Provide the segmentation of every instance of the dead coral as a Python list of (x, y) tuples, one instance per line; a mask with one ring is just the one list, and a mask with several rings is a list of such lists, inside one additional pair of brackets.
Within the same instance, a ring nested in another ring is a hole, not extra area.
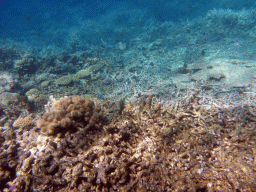
[(31, 116), (26, 116), (28, 117), (20, 117), (13, 123), (13, 127), (18, 128), (18, 127), (23, 128), (29, 127), (32, 123), (33, 119)]
[[(41, 143), (45, 147), (31, 145), (20, 158), (16, 168), (17, 176), (13, 183), (22, 191), (161, 191), (255, 191), (255, 144), (256, 140), (254, 116), (250, 112), (250, 107), (246, 105), (227, 108), (223, 108), (213, 104), (202, 104), (203, 97), (199, 97), (199, 92), (194, 90), (191, 96), (179, 102), (178, 105), (163, 109), (162, 105), (152, 101), (152, 97), (142, 98), (139, 104), (134, 103), (124, 106), (124, 99), (118, 104), (111, 104), (104, 102), (100, 108), (96, 107), (92, 101), (79, 97), (66, 97), (54, 102), (47, 114), (47, 121), (58, 123), (58, 117), (70, 119), (72, 124), (57, 128), (58, 131), (67, 130), (71, 126), (77, 127), (77, 131), (67, 131), (58, 139), (46, 136), (48, 141)], [(99, 111), (104, 112), (104, 116), (108, 117), (108, 125), (104, 124)], [(34, 148), (40, 148), (40, 153), (33, 152)], [(37, 128), (27, 132), (36, 132)], [(5, 177), (5, 181), (10, 180), (10, 177)], [(53, 113), (51, 119), (48, 113)], [(46, 121), (44, 117), (39, 121)]]
[(10, 180), (14, 179), (16, 167), (18, 163), (18, 154), (17, 150), (19, 146), (18, 145), (15, 141), (16, 140), (9, 138), (11, 137), (3, 137), (9, 133), (4, 132), (6, 133), (1, 133), (1, 140), (0, 149), (1, 147), (0, 154), (0, 187), (2, 190), (2, 187), (6, 185)]

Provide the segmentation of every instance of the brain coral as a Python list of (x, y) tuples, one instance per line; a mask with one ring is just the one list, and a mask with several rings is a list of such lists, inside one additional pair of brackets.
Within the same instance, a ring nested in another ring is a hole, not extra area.
[(82, 127), (86, 130), (92, 128), (97, 128), (100, 123), (102, 116), (100, 112), (100, 108), (94, 106), (94, 102), (89, 99), (80, 96), (70, 97), (66, 96), (54, 102), (51, 107), (50, 110), (43, 115), (42, 119), (38, 120), (37, 125), (41, 130), (44, 133), (48, 135), (54, 135), (60, 132), (67, 131), (68, 128), (72, 129), (80, 127), (77, 125), (83, 125)]

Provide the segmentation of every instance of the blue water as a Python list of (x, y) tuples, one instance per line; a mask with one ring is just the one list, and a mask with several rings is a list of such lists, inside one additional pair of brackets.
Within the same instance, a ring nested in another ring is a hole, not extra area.
[[(222, 77), (221, 73), (216, 75), (216, 71), (210, 71), (211, 67), (206, 64), (217, 59), (229, 59), (256, 60), (256, 37), (255, 33), (256, 19), (256, 1), (222, 0), (189, 0), (153, 0), (149, 1), (141, 0), (120, 1), (116, 0), (99, 0), (95, 1), (69, 0), (54, 1), (44, 0), (40, 1), (30, 0), (24, 1), (0, 0), (0, 56), (2, 64), (0, 70), (4, 72), (11, 72), (15, 77), (18, 73), (20, 86), (26, 91), (32, 88), (37, 88), (44, 91), (46, 95), (51, 94), (39, 86), (42, 81), (49, 80), (55, 85), (56, 80), (65, 75), (76, 78), (75, 74), (80, 70), (86, 69), (98, 63), (104, 67), (92, 73), (86, 80), (75, 79), (74, 84), (80, 86), (82, 91), (75, 94), (95, 93), (95, 89), (100, 88), (105, 97), (109, 95), (119, 95), (123, 96), (127, 93), (138, 95), (143, 95), (148, 88), (147, 93), (158, 91), (158, 84), (163, 81), (167, 85), (180, 86), (180, 79), (191, 84), (195, 79), (203, 82), (217, 78), (206, 78), (192, 77), (200, 74), (192, 74), (203, 69), (208, 70), (209, 76), (213, 73), (217, 76)], [(225, 74), (225, 80), (221, 79), (223, 85), (229, 83), (232, 88), (236, 83), (246, 86), (255, 82), (250, 83), (254, 77), (247, 74), (248, 67), (244, 69), (245, 77), (252, 78), (245, 81), (243, 76), (235, 82), (230, 83), (230, 74)], [(101, 82), (107, 77), (113, 79), (109, 86)], [(88, 81), (90, 86), (85, 92), (83, 84)], [(163, 86), (164, 92), (168, 92), (168, 86)], [(56, 91), (57, 87), (52, 87), (51, 91)], [(223, 69), (217, 68), (217, 74)], [(142, 91), (134, 91), (134, 87)]]
[[(209, 10), (216, 8), (238, 10), (255, 8), (255, 1), (240, 1), (236, 0), (232, 1), (224, 1), (218, 0), (214, 1), (196, 0), (192, 1), (184, 0), (177, 0), (173, 1), (163, 0), (153, 0), (149, 1), (143, 0), (134, 0), (126, 1), (110, 0), (112, 1), (104, 0), (93, 1), (71, 0), (54, 1), (44, 0), (41, 1), (29, 0), (24, 1), (20, 0), (0, 0), (0, 29), (1, 39), (9, 38), (21, 41), (27, 41), (31, 44), (55, 44), (62, 47), (65, 40), (74, 27), (79, 29), (86, 22), (90, 19), (94, 25), (100, 26), (101, 30), (100, 32), (102, 37), (107, 38), (112, 36), (112, 31), (114, 27), (131, 28), (135, 31), (140, 32), (141, 25), (147, 25), (152, 19), (162, 23), (171, 21), (175, 22), (179, 22), (205, 16)], [(91, 29), (78, 31), (80, 38), (93, 35)], [(129, 34), (124, 34), (114, 40), (129, 40), (133, 32)], [(96, 37), (93, 37), (93, 44), (100, 39)], [(83, 41), (89, 41), (85, 39)]]

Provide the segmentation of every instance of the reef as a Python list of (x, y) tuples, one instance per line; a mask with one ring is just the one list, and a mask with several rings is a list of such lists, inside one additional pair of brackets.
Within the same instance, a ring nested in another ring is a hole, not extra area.
[(1, 130), (0, 143), (1, 147), (0, 182), (1, 190), (8, 187), (13, 191), (149, 191), (255, 191), (256, 176), (255, 143), (256, 139), (255, 124), (256, 116), (251, 105), (239, 104), (227, 107), (206, 100), (199, 95), (199, 91), (194, 90), (191, 95), (171, 105), (167, 105), (160, 102), (153, 101), (153, 97), (141, 98), (139, 102), (125, 104), (125, 97), (118, 103), (88, 99), (80, 96), (59, 98), (59, 100), (51, 99), (45, 107), (45, 111), (38, 115), (29, 116), (29, 123), (16, 121), (15, 126), (10, 126), (11, 134)]

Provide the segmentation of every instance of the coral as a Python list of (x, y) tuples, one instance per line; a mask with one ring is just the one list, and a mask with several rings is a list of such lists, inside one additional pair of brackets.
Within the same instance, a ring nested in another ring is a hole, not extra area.
[(13, 123), (13, 127), (19, 128), (23, 128), (27, 127), (32, 124), (33, 118), (30, 116), (26, 116), (28, 117), (20, 117)]
[(17, 83), (17, 79), (15, 78), (14, 77), (12, 74), (5, 72), (0, 72), (0, 93), (11, 91), (16, 85)]
[(51, 107), (49, 111), (43, 115), (42, 119), (39, 120), (37, 124), (39, 128), (41, 128), (42, 132), (48, 135), (54, 135), (59, 132), (62, 132), (68, 128), (73, 128), (79, 123), (85, 125), (84, 130), (88, 129), (94, 126), (96, 126), (95, 123), (100, 121), (101, 117), (100, 108), (96, 107), (92, 101), (82, 97), (77, 96), (73, 97), (64, 97), (59, 100), (54, 102)]
[(40, 86), (41, 84), (41, 88), (43, 88), (48, 87), (51, 82), (51, 81), (46, 80), (42, 82), (41, 82)]
[(68, 76), (63, 76), (60, 78), (56, 80), (56, 85), (59, 86), (59, 85), (62, 86), (66, 86), (72, 84), (73, 80), (73, 78), (72, 77), (67, 75)]
[[(47, 111), (38, 122), (44, 135), (39, 132), (37, 126), (16, 136), (16, 144), (9, 135), (2, 135), (0, 145), (6, 153), (0, 155), (10, 155), (14, 161), (13, 165), (9, 162), (10, 167), (1, 165), (3, 184), (11, 180), (11, 186), (15, 186), (18, 191), (235, 191), (253, 191), (255, 187), (255, 163), (254, 156), (256, 136), (254, 127), (255, 121), (255, 115), (250, 106), (242, 105), (237, 105), (231, 108), (222, 108), (215, 104), (203, 103), (198, 91), (194, 90), (190, 96), (172, 105), (166, 106), (153, 100), (153, 95), (146, 98), (141, 98), (139, 103), (125, 105), (124, 98), (117, 103), (110, 103), (106, 101), (96, 106), (91, 100), (81, 97), (64, 97), (58, 100), (52, 99), (48, 106)], [(49, 134), (62, 132), (60, 137), (53, 137)], [(69, 118), (69, 123), (61, 123), (61, 119)], [(7, 176), (15, 170), (16, 175)], [(6, 159), (2, 156), (2, 160), (7, 164)], [(55, 128), (54, 124), (60, 126)], [(17, 151), (21, 152), (19, 157)]]
[(75, 75), (75, 77), (79, 79), (83, 78), (87, 78), (88, 77), (94, 73), (98, 72), (104, 65), (105, 64), (97, 64), (93, 65), (85, 69), (78, 71)]
[(101, 63), (102, 64), (96, 64), (89, 67), (89, 70), (94, 73), (99, 71), (99, 70), (105, 65)]
[(75, 75), (75, 77), (80, 79), (81, 78), (85, 78), (90, 76), (90, 70), (89, 69), (86, 69), (78, 71)]
[(20, 96), (16, 93), (4, 92), (0, 94), (0, 105), (7, 106), (12, 103), (18, 103), (16, 102), (20, 101)]
[(1, 133), (0, 140), (0, 145), (1, 149), (0, 154), (0, 184), (1, 188), (7, 184), (7, 182), (13, 179), (15, 175), (15, 170), (18, 163), (18, 154), (17, 150), (19, 146), (18, 145), (12, 137), (13, 137), (13, 133), (7, 132), (3, 133)]
[(17, 50), (15, 50), (13, 46), (10, 45), (6, 46), (8, 45), (3, 45), (2, 41), (1, 43), (0, 48), (1, 52), (0, 50), (0, 66), (1, 70), (5, 70), (12, 69), (13, 67), (13, 60), (17, 59), (18, 57)]
[(15, 60), (14, 63), (14, 68), (20, 75), (31, 74), (35, 73), (35, 72), (38, 68), (38, 64), (39, 64), (36, 59), (32, 54), (33, 53), (28, 53), (26, 54), (19, 59)]
[(30, 90), (26, 92), (26, 95), (29, 101), (31, 101), (38, 102), (42, 100), (42, 93), (37, 89), (34, 88), (30, 89)]

